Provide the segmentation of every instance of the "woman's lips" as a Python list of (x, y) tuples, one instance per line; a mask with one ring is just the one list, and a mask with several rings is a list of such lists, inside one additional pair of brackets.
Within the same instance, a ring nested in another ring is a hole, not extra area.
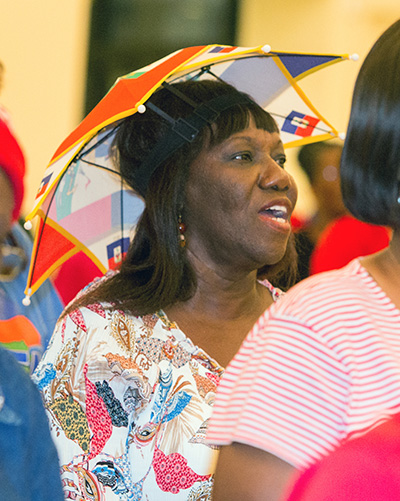
[(260, 219), (267, 223), (271, 226), (281, 231), (285, 232), (290, 231), (291, 227), (288, 208), (287, 205), (279, 204), (274, 204), (263, 207), (259, 212)]

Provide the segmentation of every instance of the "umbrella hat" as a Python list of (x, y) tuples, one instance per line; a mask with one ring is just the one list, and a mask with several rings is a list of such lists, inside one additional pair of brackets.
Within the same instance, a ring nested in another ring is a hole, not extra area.
[(145, 67), (119, 78), (105, 96), (61, 144), (54, 154), (43, 176), (32, 211), (27, 217), (27, 222), (39, 215), (27, 286), (25, 303), (29, 303), (29, 297), (59, 266), (76, 253), (83, 251), (102, 272), (117, 267), (125, 255), (136, 224), (144, 208), (143, 198), (124, 184), (110, 157), (109, 152), (116, 129), (121, 120), (135, 113), (145, 111), (147, 99), (162, 85), (193, 79), (214, 78), (223, 80), (251, 97), (274, 117), (281, 131), (281, 138), (286, 148), (312, 142), (338, 137), (338, 132), (315, 108), (297, 83), (307, 75), (334, 63), (350, 59), (349, 55), (313, 54), (271, 51), (269, 46), (247, 48), (230, 46), (208, 45), (181, 49)]

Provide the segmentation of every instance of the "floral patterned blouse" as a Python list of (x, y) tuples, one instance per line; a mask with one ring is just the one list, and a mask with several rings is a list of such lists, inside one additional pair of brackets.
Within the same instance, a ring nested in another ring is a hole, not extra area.
[[(63, 487), (66, 499), (87, 500), (142, 500), (151, 501), (174, 500), (210, 500), (214, 466), (218, 450), (205, 443), (207, 423), (210, 417), (216, 389), (224, 369), (201, 349), (194, 345), (176, 325), (170, 322), (162, 311), (152, 315), (136, 317), (117, 310), (105, 309), (100, 303), (74, 311), (58, 322), (50, 344), (33, 377), (42, 394), (60, 461)], [(281, 293), (267, 282), (262, 282), (271, 290), (275, 300)]]

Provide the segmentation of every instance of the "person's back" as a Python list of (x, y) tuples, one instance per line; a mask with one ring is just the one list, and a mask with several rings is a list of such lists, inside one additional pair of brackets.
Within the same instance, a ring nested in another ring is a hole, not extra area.
[(309, 275), (343, 267), (353, 259), (357, 257), (370, 255), (383, 249), (389, 245), (390, 239), (390, 230), (382, 226), (375, 225), (360, 221), (349, 214), (341, 217), (331, 222), (321, 234), (311, 254), (309, 264)]
[(0, 499), (10, 501), (60, 501), (64, 499), (62, 491), (57, 452), (51, 438), (47, 419), (43, 406), (40, 394), (28, 375), (21, 367), (10, 352), (0, 347)]
[(331, 454), (301, 474), (296, 480), (288, 495), (287, 501), (394, 501), (400, 501), (400, 415), (397, 415), (362, 436), (348, 441), (337, 449)]

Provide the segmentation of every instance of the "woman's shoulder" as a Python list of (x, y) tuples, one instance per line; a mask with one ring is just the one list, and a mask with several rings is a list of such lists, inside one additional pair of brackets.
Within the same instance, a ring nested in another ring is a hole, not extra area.
[(361, 264), (359, 259), (356, 258), (346, 265), (340, 268), (319, 273), (310, 276), (304, 279), (292, 287), (285, 295), (290, 297), (302, 294), (319, 293), (325, 290), (338, 290), (342, 291), (354, 287), (358, 284), (361, 283), (367, 274), (366, 271)]
[(118, 274), (118, 271), (114, 270), (108, 270), (104, 275), (96, 277), (78, 292), (74, 298), (70, 303), (71, 304), (82, 297), (92, 292), (102, 284), (109, 280)]
[[(113, 337), (117, 331), (128, 332), (130, 337), (135, 336), (141, 336), (144, 332), (147, 338), (156, 333), (168, 332), (176, 328), (174, 324), (170, 323), (162, 311), (152, 313), (144, 315), (137, 315), (112, 302), (100, 300), (94, 295), (93, 301), (82, 301), (86, 295), (89, 295), (108, 280), (117, 275), (118, 271), (109, 271), (104, 276), (96, 278), (79, 292), (66, 308), (66, 313), (60, 317), (58, 324), (59, 329), (63, 332), (79, 327), (81, 331), (97, 330), (100, 328), (105, 336), (111, 333)], [(97, 337), (101, 336), (97, 333)]]
[(365, 292), (368, 285), (368, 274), (361, 264), (359, 259), (355, 259), (347, 265), (340, 269), (323, 272), (309, 277), (298, 283), (286, 292), (281, 300), (271, 307), (271, 315), (297, 317), (305, 320), (310, 315), (313, 319), (318, 311), (329, 311), (331, 318), (340, 314), (341, 308), (335, 307), (339, 302), (343, 307), (351, 301), (357, 303), (365, 300)]
[(85, 296), (89, 296), (100, 286), (115, 276), (116, 276), (118, 272), (114, 270), (110, 270), (102, 276), (96, 277), (78, 292), (72, 300), (66, 305), (63, 316), (62, 314), (59, 321), (64, 320), (64, 324), (67, 317), (72, 318), (80, 317), (84, 318), (92, 313), (98, 313), (104, 320), (107, 317), (106, 312), (115, 309), (111, 303), (99, 300), (99, 299), (93, 297), (93, 302), (84, 301)]

